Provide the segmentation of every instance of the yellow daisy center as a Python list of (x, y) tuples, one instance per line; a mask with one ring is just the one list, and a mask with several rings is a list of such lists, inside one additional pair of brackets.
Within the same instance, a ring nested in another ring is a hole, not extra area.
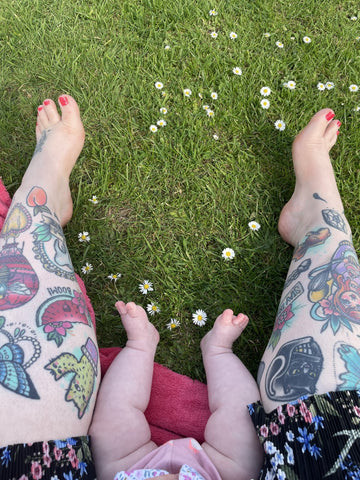
[(153, 311), (156, 311), (157, 309), (156, 305), (153, 305), (152, 308)]
[(149, 287), (148, 283), (147, 285), (146, 283), (144, 286), (145, 289), (148, 289)]
[(199, 316), (197, 317), (200, 322), (202, 320), (202, 316), (201, 315), (197, 315)]
[(173, 322), (170, 327), (172, 328), (170, 329), (174, 329), (176, 326)]
[(226, 253), (226, 257), (227, 255), (229, 257), (231, 254), (228, 250)]

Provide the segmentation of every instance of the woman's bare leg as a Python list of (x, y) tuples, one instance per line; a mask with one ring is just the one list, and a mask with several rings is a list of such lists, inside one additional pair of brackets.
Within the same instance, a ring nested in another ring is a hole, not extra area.
[(0, 414), (0, 446), (17, 443), (24, 443), (86, 435), (92, 416), (100, 376), (97, 344), (93, 326), (73, 270), (62, 228), (71, 219), (72, 205), (69, 187), (69, 176), (83, 146), (84, 132), (77, 104), (68, 94), (59, 98), (61, 117), (54, 102), (48, 98), (39, 108), (36, 131), (37, 143), (33, 158), (14, 197), (0, 237), (0, 402), (2, 406)]
[(262, 402), (267, 413), (282, 404), (291, 402), (303, 395), (319, 394), (335, 390), (359, 388), (352, 374), (352, 360), (359, 358), (360, 340), (360, 266), (353, 246), (350, 227), (344, 215), (342, 202), (337, 187), (329, 155), (330, 150), (336, 141), (340, 122), (329, 108), (318, 112), (296, 138), (293, 145), (293, 158), (296, 181), (294, 194), (282, 211), (279, 221), (279, 231), (283, 239), (295, 247), (294, 253), (281, 299), (273, 332), (261, 363), (258, 376)]

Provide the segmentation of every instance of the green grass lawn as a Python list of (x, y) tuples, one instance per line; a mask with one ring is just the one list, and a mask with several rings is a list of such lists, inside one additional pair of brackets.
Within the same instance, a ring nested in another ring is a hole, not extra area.
[[(248, 314), (251, 322), (234, 348), (254, 376), (270, 335), (292, 251), (277, 234), (277, 219), (294, 186), (291, 156), (292, 139), (318, 109), (331, 106), (342, 123), (341, 134), (331, 154), (348, 218), (353, 229), (355, 247), (359, 247), (360, 226), (359, 117), (360, 94), (348, 91), (351, 84), (360, 84), (360, 12), (356, 1), (339, 2), (308, 0), (301, 9), (297, 1), (246, 1), (166, 0), (21, 0), (2, 0), (0, 7), (0, 133), (1, 175), (10, 192), (15, 193), (34, 149), (37, 106), (47, 97), (56, 98), (62, 93), (69, 93), (78, 101), (87, 134), (85, 146), (70, 180), (75, 213), (65, 232), (76, 272), (88, 261), (94, 268), (88, 275), (82, 274), (96, 313), (99, 346), (123, 346), (126, 336), (114, 306), (115, 300), (134, 301), (144, 306), (155, 300), (162, 311), (151, 319), (161, 334), (156, 360), (177, 372), (205, 381), (198, 342), (225, 307)], [(209, 315), (205, 327), (192, 324), (192, 313), (201, 308)], [(271, 87), (270, 109), (262, 109), (260, 88)], [(146, 296), (140, 293), (138, 284), (146, 279), (154, 283), (154, 291)], [(228, 246), (237, 254), (227, 263), (220, 254)], [(87, 230), (92, 238), (88, 244), (78, 242), (78, 233)], [(162, 117), (168, 123), (153, 134), (149, 128)], [(166, 326), (172, 317), (180, 320), (180, 328), (169, 331)], [(316, 84), (329, 82), (336, 84), (332, 90), (319, 91)], [(255, 220), (262, 225), (258, 232), (249, 231), (248, 221)], [(275, 130), (274, 122), (280, 118), (287, 124), (284, 131)], [(118, 271), (123, 275), (115, 284), (106, 277)], [(291, 79), (297, 83), (293, 91), (282, 85)], [(202, 106), (209, 105), (215, 115), (210, 119)], [(97, 206), (88, 201), (94, 194), (99, 198)], [(243, 75), (234, 75), (233, 67), (240, 67)], [(192, 89), (190, 98), (183, 95), (184, 88)], [(155, 88), (157, 80), (164, 84), (162, 91)], [(167, 107), (167, 115), (160, 114), (159, 108)], [(211, 99), (211, 91), (218, 94), (217, 100)], [(281, 41), (285, 47), (278, 48), (275, 41)], [(212, 7), (219, 15), (209, 16)], [(230, 40), (230, 31), (239, 36)], [(302, 41), (307, 34), (312, 43)]]

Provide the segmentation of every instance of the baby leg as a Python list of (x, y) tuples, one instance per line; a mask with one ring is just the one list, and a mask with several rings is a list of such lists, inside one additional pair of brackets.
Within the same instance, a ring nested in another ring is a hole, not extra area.
[(209, 402), (211, 414), (205, 429), (205, 441), (202, 446), (217, 468), (223, 480), (236, 480), (257, 478), (262, 464), (263, 452), (248, 412), (247, 405), (260, 399), (259, 391), (255, 380), (240, 360), (232, 351), (232, 345), (242, 332), (248, 323), (248, 318), (242, 314), (234, 316), (232, 310), (226, 310), (217, 319), (212, 330), (202, 339), (201, 347), (207, 379)]
[(126, 345), (112, 363), (102, 381), (90, 430), (97, 472), (100, 480), (112, 480), (116, 472), (127, 469), (158, 446), (150, 440), (150, 429), (144, 414), (149, 401), (152, 381), (154, 356), (159, 339), (159, 335), (154, 326), (150, 323), (144, 310), (132, 302), (125, 305), (123, 302), (117, 302), (116, 306), (119, 312), (128, 337)]

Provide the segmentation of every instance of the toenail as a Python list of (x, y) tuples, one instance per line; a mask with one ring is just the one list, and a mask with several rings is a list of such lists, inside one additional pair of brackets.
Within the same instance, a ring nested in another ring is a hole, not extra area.
[(340, 127), (342, 123), (339, 121), (337, 121), (337, 125)]
[(338, 136), (340, 133), (340, 131), (335, 132), (337, 133)]
[(64, 106), (68, 104), (69, 103), (67, 97), (64, 96), (60, 96), (59, 99), (61, 105)]
[(336, 116), (335, 115), (333, 112), (329, 112), (326, 116), (326, 119), (329, 121)]
[(39, 113), (43, 108), (43, 106), (39, 106), (38, 109)]
[(46, 100), (42, 103), (44, 103), (44, 105), (49, 105), (50, 104), (50, 100)]

